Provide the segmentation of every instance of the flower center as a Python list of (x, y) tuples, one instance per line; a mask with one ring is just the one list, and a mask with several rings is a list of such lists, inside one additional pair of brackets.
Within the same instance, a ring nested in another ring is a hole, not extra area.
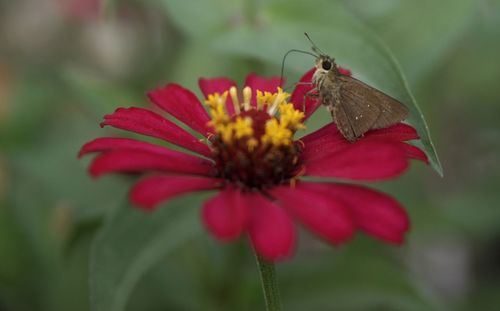
[[(301, 165), (299, 156), (302, 149), (300, 144), (292, 140), (296, 131), (305, 128), (302, 122), (304, 113), (294, 108), (292, 104), (287, 102), (289, 94), (278, 88), (276, 93), (256, 91), (255, 105), (252, 104), (252, 89), (248, 87), (243, 88), (242, 97), (238, 96), (237, 88), (233, 87), (228, 91), (209, 95), (206, 101), (210, 111), (211, 119), (208, 125), (213, 129), (213, 134), (209, 138), (213, 153), (213, 158), (216, 164), (218, 177), (222, 178), (243, 188), (255, 188), (260, 189), (294, 180), (300, 172)], [(227, 112), (226, 106), (229, 95), (235, 112), (232, 116)]]

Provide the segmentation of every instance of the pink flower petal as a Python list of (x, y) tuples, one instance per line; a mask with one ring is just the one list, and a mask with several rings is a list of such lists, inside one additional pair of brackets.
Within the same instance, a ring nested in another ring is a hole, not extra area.
[(332, 154), (352, 145), (352, 144), (343, 137), (338, 130), (334, 123), (329, 123), (329, 124), (318, 130), (312, 133), (301, 138), (300, 141), (302, 141), (304, 148), (302, 155), (303, 159), (307, 160), (312, 158), (316, 158), (328, 154)]
[(221, 181), (217, 179), (193, 176), (171, 175), (156, 175), (145, 178), (136, 183), (130, 192), (130, 198), (131, 202), (145, 209), (150, 210), (154, 209), (159, 204), (180, 195), (196, 191), (209, 190), (218, 188), (221, 182)]
[[(203, 78), (199, 79), (199, 86), (206, 99), (210, 95), (216, 93), (223, 94), (224, 92), (229, 90), (232, 86), (236, 86), (236, 83), (232, 80), (222, 77), (210, 79)], [(233, 104), (232, 100), (230, 96), (227, 96), (226, 107), (228, 112), (231, 117), (235, 113)]]
[(204, 204), (202, 214), (202, 218), (205, 225), (212, 234), (219, 239), (225, 241), (233, 240), (241, 235), (241, 234), (246, 228), (248, 216), (247, 206), (242, 200), (242, 196), (239, 189), (224, 189)]
[(94, 177), (98, 177), (104, 174), (115, 172), (128, 173), (138, 173), (148, 171), (162, 171), (188, 174), (209, 175), (212, 173), (213, 169), (212, 163), (207, 160), (175, 151), (169, 150), (163, 154), (153, 153), (148, 151), (134, 150), (115, 150), (103, 153), (95, 157), (89, 168), (90, 174)]
[(339, 66), (338, 68), (338, 72), (343, 75), (348, 76), (352, 76), (352, 74), (351, 70), (347, 69), (344, 68)]
[(391, 142), (369, 141), (359, 141), (335, 153), (333, 153), (304, 159), (306, 168), (306, 175), (311, 176), (318, 176), (365, 181), (385, 180), (402, 174), (408, 168), (408, 161), (406, 157), (405, 150), (397, 143)]
[(273, 77), (268, 79), (259, 76), (251, 72), (246, 78), (244, 85), (252, 88), (253, 95), (251, 101), (252, 105), (256, 107), (256, 94), (257, 90), (264, 92), (270, 92), (274, 93), (277, 92), (277, 88), (282, 86), (282, 82), (279, 77)]
[(404, 241), (404, 234), (409, 230), (409, 219), (407, 213), (399, 203), (394, 199), (386, 194), (358, 185), (336, 184), (304, 182), (300, 184), (304, 188), (323, 194), (340, 201), (350, 208), (352, 216), (358, 226), (368, 234), (391, 243), (400, 244)]
[(310, 97), (306, 97), (306, 93), (310, 92), (313, 88), (311, 81), (313, 75), (315, 71), (315, 68), (313, 68), (303, 75), (299, 82), (296, 86), (293, 92), (290, 100), (293, 104), (295, 108), (303, 112), (305, 107), (305, 120), (307, 120), (316, 110), (321, 104), (317, 98)]
[(176, 84), (169, 84), (162, 88), (158, 88), (148, 93), (148, 96), (152, 102), (194, 130), (205, 136), (207, 135), (207, 126), (206, 126), (210, 119), (207, 112), (194, 94), (190, 91)]
[(323, 141), (327, 141), (333, 137), (335, 139), (343, 137), (335, 124), (336, 123), (331, 122), (319, 129), (299, 139), (306, 144), (309, 144), (314, 143), (318, 140), (320, 140), (320, 145)]
[(306, 227), (331, 243), (335, 244), (339, 244), (344, 242), (352, 237), (355, 230), (355, 226), (352, 221), (347, 207), (340, 201), (330, 196), (315, 192), (302, 187), (302, 183), (300, 183), (294, 188), (283, 186), (277, 187), (272, 190), (271, 194), (277, 198), (290, 213), (301, 221)]
[(203, 144), (195, 137), (174, 123), (151, 111), (141, 108), (132, 107), (130, 108), (119, 108), (112, 114), (105, 116), (101, 126), (109, 125), (117, 128), (130, 131), (149, 136), (158, 138), (209, 157), (211, 153), (207, 145)]
[(81, 149), (78, 155), (80, 157), (90, 153), (111, 151), (112, 150), (132, 150), (150, 152), (148, 153), (164, 154), (169, 155), (171, 152), (171, 150), (162, 146), (157, 145), (146, 142), (133, 139), (125, 138), (120, 138), (104, 137), (95, 139), (85, 144)]
[[(366, 133), (360, 140), (377, 140), (400, 141), (407, 141), (420, 138), (419, 137), (415, 129), (407, 124), (399, 123), (390, 127), (381, 129), (371, 130)], [(310, 134), (305, 136), (300, 139), (305, 144), (322, 144), (332, 139), (336, 140), (342, 138), (342, 137), (335, 123), (331, 122), (318, 130)]]
[(247, 194), (242, 198), (250, 212), (249, 219), (249, 233), (252, 243), (258, 254), (267, 260), (272, 261), (283, 259), (289, 256), (293, 253), (295, 242), (295, 235), (294, 226), (289, 216), (284, 209), (274, 204), (266, 198), (259, 194)]
[(429, 160), (427, 156), (422, 150), (415, 146), (404, 143), (402, 145), (405, 151), (406, 151), (406, 155), (409, 159), (410, 158), (422, 161), (427, 164), (429, 164)]
[(387, 140), (398, 141), (407, 141), (412, 140), (419, 139), (419, 136), (417, 132), (414, 128), (407, 124), (402, 123), (398, 123), (389, 127), (381, 129), (371, 130), (365, 134), (365, 138), (369, 138), (373, 139), (374, 138)]
[(355, 143), (350, 143), (342, 136), (334, 123), (330, 123), (322, 128), (310, 134), (305, 136), (300, 139), (304, 146), (304, 151), (302, 155), (304, 159), (316, 158), (321, 156), (325, 156), (351, 146), (360, 142), (373, 141), (378, 141), (397, 142), (403, 149), (407, 150), (407, 157), (417, 159), (428, 163), (427, 156), (421, 150), (408, 144), (402, 142), (418, 138), (417, 132), (411, 126), (401, 123), (392, 126), (388, 128), (373, 130), (369, 131)]

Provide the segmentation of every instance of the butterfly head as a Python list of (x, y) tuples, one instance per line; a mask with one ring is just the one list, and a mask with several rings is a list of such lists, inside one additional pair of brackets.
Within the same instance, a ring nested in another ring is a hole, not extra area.
[(335, 72), (336, 68), (335, 60), (331, 57), (323, 54), (318, 57), (317, 58), (315, 64), (316, 70), (318, 73), (327, 74), (330, 72)]
[(326, 74), (330, 72), (335, 72), (336, 70), (336, 66), (334, 58), (331, 57), (322, 52), (311, 39), (307, 33), (304, 33), (304, 34), (311, 44), (312, 46), (311, 48), (314, 53), (313, 53), (316, 57), (316, 59), (315, 66), (317, 70), (316, 71), (317, 73)]

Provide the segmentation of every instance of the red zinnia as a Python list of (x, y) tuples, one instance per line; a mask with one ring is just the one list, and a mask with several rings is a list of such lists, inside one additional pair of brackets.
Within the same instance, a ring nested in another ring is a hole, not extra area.
[[(247, 233), (257, 252), (267, 260), (278, 260), (290, 255), (295, 245), (295, 227), (292, 219), (299, 221), (318, 236), (334, 244), (340, 244), (350, 239), (357, 229), (388, 242), (401, 244), (409, 225), (407, 214), (397, 201), (383, 193), (356, 184), (302, 181), (304, 176), (325, 177), (358, 181), (376, 181), (390, 179), (403, 173), (408, 167), (410, 157), (427, 162), (427, 158), (423, 151), (405, 142), (418, 138), (416, 131), (407, 124), (398, 124), (389, 128), (371, 131), (355, 143), (347, 142), (332, 123), (298, 140), (293, 140), (294, 133), (305, 126), (301, 123), (320, 106), (317, 100), (307, 98), (303, 113), (304, 95), (312, 87), (299, 83), (287, 103), (288, 94), (279, 89), (281, 82), (279, 78), (265, 79), (252, 74), (247, 77), (242, 93), (238, 94), (234, 81), (224, 78), (200, 79), (199, 84), (209, 108), (210, 116), (193, 93), (177, 84), (171, 84), (148, 93), (152, 102), (167, 113), (206, 138), (201, 140), (169, 120), (152, 111), (141, 108), (120, 108), (105, 117), (102, 124), (161, 139), (191, 151), (194, 155), (172, 150), (162, 146), (127, 138), (99, 138), (83, 145), (80, 155), (98, 152), (89, 169), (92, 176), (115, 172), (147, 174), (131, 188), (130, 199), (134, 204), (149, 210), (176, 196), (196, 191), (215, 189), (219, 192), (203, 204), (202, 219), (207, 228), (218, 239), (228, 241)], [(310, 82), (313, 69), (303, 76), (300, 82)]]

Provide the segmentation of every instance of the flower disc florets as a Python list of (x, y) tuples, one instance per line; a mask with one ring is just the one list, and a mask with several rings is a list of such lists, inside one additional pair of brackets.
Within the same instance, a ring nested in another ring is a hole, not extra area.
[[(305, 128), (302, 122), (304, 113), (295, 109), (293, 104), (287, 102), (289, 94), (278, 88), (276, 93), (256, 91), (255, 104), (252, 104), (252, 89), (248, 87), (243, 88), (241, 103), (236, 88), (232, 87), (229, 91), (209, 95), (206, 102), (210, 109), (211, 120), (208, 125), (213, 129), (213, 135), (209, 137), (213, 153), (213, 158), (216, 164), (218, 177), (222, 178), (240, 187), (249, 189), (254, 188), (261, 189), (291, 181), (301, 172), (300, 154), (302, 149), (300, 144), (292, 140), (296, 130)], [(235, 113), (231, 117), (226, 110), (226, 102), (231, 99)]]

